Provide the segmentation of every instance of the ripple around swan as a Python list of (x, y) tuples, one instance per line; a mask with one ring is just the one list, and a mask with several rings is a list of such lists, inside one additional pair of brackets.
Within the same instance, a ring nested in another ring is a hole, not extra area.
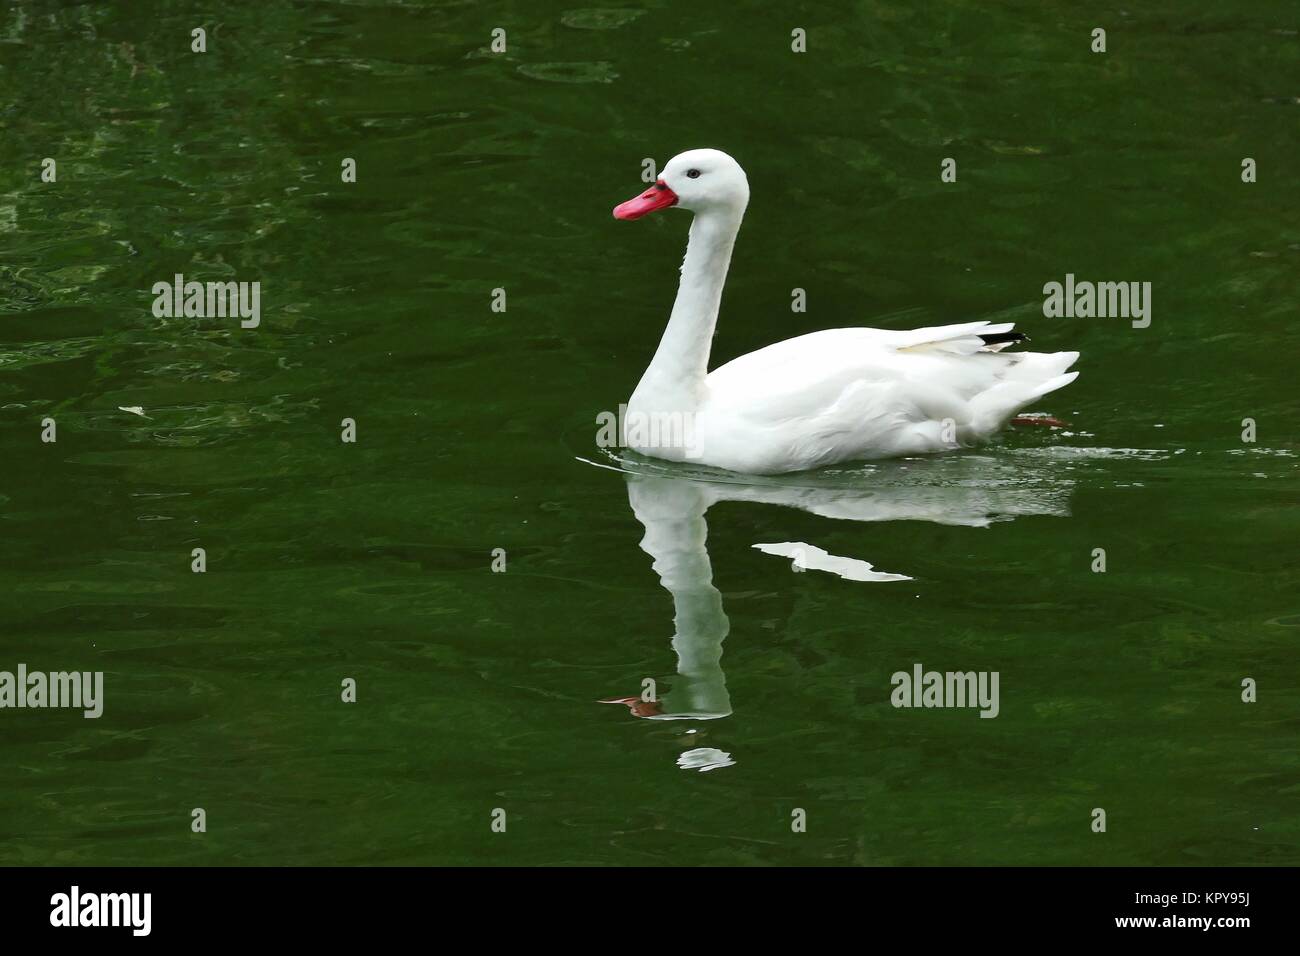
[[(931, 456), (921, 456), (858, 462), (780, 475), (747, 475), (699, 464), (671, 462), (646, 456), (625, 448), (596, 448), (594, 453), (605, 461), (593, 461), (580, 450), (585, 437), (579, 432), (569, 432), (567, 443), (578, 460), (631, 474), (681, 478), (719, 483), (768, 484), (784, 487), (852, 487), (869, 478), (873, 484), (892, 481), (913, 484), (928, 481), (944, 483), (957, 480), (999, 483), (1054, 479), (1055, 474), (1049, 467), (1077, 463), (1106, 463), (1122, 461), (1166, 462), (1182, 452), (1166, 449), (1093, 446), (1048, 445), (1033, 447), (1007, 447), (998, 445)], [(1283, 449), (1250, 449), (1256, 453), (1290, 457), (1294, 453)], [(1241, 455), (1247, 452), (1232, 449), (1229, 454)]]
[(1067, 483), (1051, 466), (1062, 460), (1107, 460), (1137, 457), (1143, 460), (1161, 460), (1163, 453), (1130, 449), (1066, 449), (1058, 446), (1051, 449), (999, 450), (998, 454), (970, 451), (934, 456), (881, 460), (778, 475), (748, 475), (703, 465), (659, 460), (622, 448), (597, 448), (598, 461), (575, 452), (575, 458), (581, 462), (637, 476), (673, 478), (721, 484), (820, 490), (957, 485), (972, 487), (1022, 487), (1039, 483)]
[(749, 476), (696, 465), (662, 462), (621, 450), (602, 450), (605, 463), (577, 456), (580, 461), (649, 481), (699, 483), (711, 501), (741, 501), (795, 508), (830, 519), (864, 522), (923, 521), (952, 526), (981, 527), (1027, 515), (1068, 516), (1075, 480), (1054, 463), (970, 453), (865, 463), (852, 467), (770, 476)]

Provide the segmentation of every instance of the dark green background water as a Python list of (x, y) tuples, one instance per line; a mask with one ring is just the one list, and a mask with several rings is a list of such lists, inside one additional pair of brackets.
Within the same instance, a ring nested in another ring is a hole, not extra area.
[[(596, 12), (556, 3), (133, 3), (6, 3), (0, 27), (0, 668), (104, 670), (107, 709), (97, 722), (66, 711), (0, 711), (0, 861), (5, 863), (976, 864), (1300, 864), (1296, 400), (1300, 67), (1294, 3), (1170, 0), (1083, 10), (1067, 2), (649, 3)], [(609, 208), (640, 190), (640, 161), (700, 145), (727, 149), (747, 168), (753, 192), (715, 339), (714, 364), (781, 338), (825, 327), (1014, 319), (1041, 350), (1081, 349), (1080, 380), (1041, 407), (1071, 421), (1070, 430), (1018, 429), (978, 455), (853, 469), (804, 481), (940, 519), (849, 521), (756, 501), (724, 501), (709, 511), (707, 549), (729, 630), (722, 659), (732, 716), (712, 721), (645, 721), (596, 700), (675, 684), (673, 604), (643, 552), (626, 481), (595, 446), (593, 417), (626, 399), (653, 351), (672, 300), (688, 216), (615, 224)], [(1001, 715), (891, 708), (889, 674), (924, 666), (1001, 673)], [(261, 328), (220, 319), (154, 319), (150, 286), (175, 274), (263, 283)], [(1153, 322), (1043, 318), (1041, 287), (1065, 276), (1153, 282)], [(751, 548), (801, 540), (915, 580), (856, 584)], [(701, 774), (676, 762), (691, 748), (718, 748), (735, 764)], [(940, 523), (971, 503), (998, 519), (985, 528)], [(207, 548), (209, 573), (190, 573), (190, 549)], [(508, 52), (487, 53), (492, 28), (507, 29)], [(1088, 51), (1093, 27), (1107, 28), (1109, 53)], [(357, 184), (339, 182), (342, 157), (358, 159)], [(57, 419), (58, 444), (39, 442), (42, 417)], [(209, 53), (190, 53), (190, 29), (203, 25)], [(808, 30), (808, 53), (790, 53), (791, 28)], [(359, 423), (355, 446), (338, 440), (343, 416)], [(207, 809), (208, 833), (190, 833), (191, 808)], [(358, 680), (358, 703), (339, 702), (342, 678)], [(790, 312), (791, 288), (808, 290), (808, 313)], [(1259, 681), (1259, 703), (1239, 701), (1245, 676)], [(1108, 833), (1090, 832), (1091, 808), (1107, 809)], [(958, 183), (939, 182), (945, 156), (958, 159)], [(39, 181), (45, 156), (58, 160), (58, 183)], [(1093, 548), (1107, 549), (1108, 573), (1090, 573)], [(1258, 161), (1259, 182), (1239, 181), (1245, 156)], [(490, 572), (491, 549), (506, 549), (508, 572)], [(494, 807), (508, 811), (507, 833), (489, 831)], [(807, 833), (790, 832), (794, 807), (808, 811)], [(1258, 442), (1240, 441), (1244, 417), (1257, 420)], [(507, 312), (488, 308), (495, 287), (508, 290)]]

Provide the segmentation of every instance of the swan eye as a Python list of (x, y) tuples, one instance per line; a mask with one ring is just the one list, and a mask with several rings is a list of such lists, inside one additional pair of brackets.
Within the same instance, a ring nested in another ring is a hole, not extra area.
[(694, 179), (699, 177), (701, 175), (701, 171), (698, 169), (690, 169), (686, 174), (688, 178)]

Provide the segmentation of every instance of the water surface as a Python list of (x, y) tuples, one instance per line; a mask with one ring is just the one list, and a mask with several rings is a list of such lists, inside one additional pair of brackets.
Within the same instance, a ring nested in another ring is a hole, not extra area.
[[(11, 3), (0, 16), (0, 567), (0, 666), (105, 671), (105, 716), (3, 710), (0, 861), (72, 864), (1293, 864), (1300, 863), (1296, 400), (1299, 62), (1294, 4), (1161, 1), (1089, 14), (1060, 3), (681, 4), (271, 2), (217, 8), (147, 0), (132, 4)], [(641, 161), (697, 146), (722, 147), (745, 164), (753, 190), (714, 345), (715, 364), (784, 337), (854, 323), (896, 328), (980, 318), (1016, 321), (1040, 350), (1080, 349), (1080, 380), (1042, 404), (1069, 429), (1014, 429), (991, 447), (939, 459), (876, 463), (772, 481), (673, 469), (596, 448), (594, 417), (626, 400), (655, 347), (671, 302), (688, 216), (615, 224), (608, 210), (640, 189)], [(149, 287), (175, 275), (262, 282), (263, 322), (255, 331), (222, 319), (155, 319)], [(890, 707), (891, 673), (928, 668), (1000, 672), (1001, 714)], [(1153, 322), (1043, 318), (1041, 288), (1065, 277), (1153, 282)], [(850, 580), (753, 546), (801, 543), (909, 580)], [(661, 696), (643, 715), (598, 700), (636, 696), (649, 677)], [(188, 51), (194, 26), (207, 25), (209, 53)], [(1108, 29), (1108, 54), (1088, 52), (1093, 27)], [(357, 158), (358, 183), (340, 183), (341, 158)], [(791, 28), (808, 30), (808, 53), (790, 53)], [(193, 547), (208, 549), (207, 574), (189, 572)], [(1258, 183), (1240, 182), (1242, 157), (1258, 161)], [(958, 182), (940, 183), (939, 163), (956, 157)], [(45, 416), (58, 421), (58, 443), (39, 442)], [(208, 811), (208, 833), (190, 832), (192, 808)], [(1241, 703), (1242, 678), (1258, 681), (1258, 703)], [(358, 442), (339, 442), (342, 418), (358, 422)], [(57, 183), (39, 181), (45, 156), (57, 158)], [(507, 29), (507, 52), (488, 51), (494, 27)], [(807, 290), (808, 312), (791, 313), (791, 289)], [(492, 809), (507, 810), (507, 833), (490, 832)], [(338, 699), (344, 677), (358, 683), (356, 704)], [(1106, 834), (1089, 829), (1094, 807), (1108, 813)], [(793, 809), (807, 811), (807, 833), (791, 833)]]

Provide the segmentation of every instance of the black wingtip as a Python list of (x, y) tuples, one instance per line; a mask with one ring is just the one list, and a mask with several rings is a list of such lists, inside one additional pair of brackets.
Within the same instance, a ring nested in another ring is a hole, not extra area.
[(1012, 331), (1000, 333), (982, 334), (978, 335), (986, 345), (991, 345), (1015, 342), (1028, 341), (1029, 339), (1025, 333)]

